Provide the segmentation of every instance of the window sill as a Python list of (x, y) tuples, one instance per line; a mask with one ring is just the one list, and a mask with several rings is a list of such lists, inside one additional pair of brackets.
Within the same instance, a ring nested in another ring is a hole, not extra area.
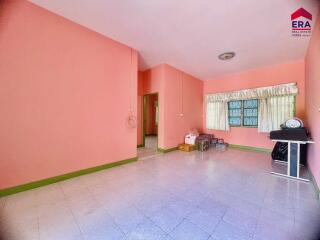
[(228, 126), (231, 128), (258, 128), (258, 126)]

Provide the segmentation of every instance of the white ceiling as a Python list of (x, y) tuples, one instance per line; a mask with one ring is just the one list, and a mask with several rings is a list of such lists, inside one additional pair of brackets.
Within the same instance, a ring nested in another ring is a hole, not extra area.
[[(277, 64), (303, 58), (305, 55), (309, 39), (308, 37), (291, 37), (291, 23), (290, 14), (301, 7), (312, 13), (315, 21), (319, 4), (318, 0), (270, 0), (266, 1), (250, 0), (30, 0), (34, 3), (55, 13), (138, 50), (140, 54), (139, 69), (143, 70), (162, 63), (169, 64), (204, 80), (215, 76), (233, 72), (242, 71), (264, 65)], [(235, 51), (237, 56), (233, 59), (228, 61), (217, 60), (217, 56), (224, 51)]]

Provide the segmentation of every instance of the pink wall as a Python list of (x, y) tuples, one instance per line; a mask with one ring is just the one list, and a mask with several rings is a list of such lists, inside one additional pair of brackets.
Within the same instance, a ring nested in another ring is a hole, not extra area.
[[(204, 94), (232, 91), (250, 88), (262, 87), (276, 85), (284, 83), (296, 82), (298, 85), (299, 93), (296, 99), (296, 112), (298, 117), (305, 119), (305, 76), (304, 61), (302, 60), (279, 65), (269, 66), (244, 72), (237, 73), (224, 76), (204, 82)], [(269, 134), (258, 133), (257, 128), (252, 128), (232, 127), (229, 132), (221, 131), (216, 131), (206, 130), (204, 131), (213, 133), (218, 137), (224, 138), (227, 143), (264, 148), (272, 148), (273, 144), (268, 137)], [(205, 117), (204, 115), (203, 127), (206, 129)], [(204, 102), (204, 114), (205, 116), (206, 106)]]
[(146, 98), (146, 134), (148, 135), (152, 135), (157, 134), (157, 125), (155, 124), (156, 116), (156, 110), (155, 106), (157, 99), (157, 95), (147, 95)]
[[(183, 142), (185, 134), (190, 130), (195, 128), (201, 131), (202, 127), (202, 108), (203, 100), (202, 96), (203, 86), (203, 82), (189, 75), (166, 64), (163, 64), (144, 72), (144, 94), (159, 92), (159, 126), (158, 137), (159, 147), (166, 149), (174, 147)], [(183, 117), (179, 115), (183, 113)]]
[(139, 71), (138, 72), (138, 81), (137, 86), (138, 84), (137, 99), (137, 143), (138, 145), (142, 145), (143, 143), (142, 124), (143, 118), (143, 72)]
[(137, 98), (136, 94), (137, 53), (128, 47), (114, 41), (40, 8), (26, 1), (7, 1), (1, 10), (0, 27), (0, 116), (0, 189), (111, 162), (136, 157), (137, 134), (136, 129), (129, 129), (126, 124), (130, 103), (136, 109)]
[[(164, 148), (176, 147), (180, 143), (184, 143), (184, 137), (189, 130), (196, 129), (202, 132), (202, 123), (203, 85), (203, 81), (200, 80), (168, 65), (164, 65), (164, 90), (165, 94), (164, 109), (165, 109), (164, 116), (165, 132), (166, 134)], [(181, 112), (184, 116), (179, 116)]]
[(306, 105), (307, 123), (313, 138), (316, 144), (309, 144), (308, 161), (309, 166), (317, 182), (318, 186), (320, 186), (320, 129), (319, 125), (320, 121), (320, 96), (319, 92), (320, 88), (320, 18), (319, 15), (314, 28), (313, 34), (310, 41), (308, 50), (306, 56)]

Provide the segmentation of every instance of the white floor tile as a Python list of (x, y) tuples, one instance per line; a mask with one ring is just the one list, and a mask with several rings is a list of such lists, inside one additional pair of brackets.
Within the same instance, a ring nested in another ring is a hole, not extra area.
[(216, 215), (210, 214), (210, 212), (205, 211), (198, 208), (197, 210), (193, 212), (188, 216), (187, 217), (188, 220), (196, 225), (206, 232), (210, 234), (211, 234), (222, 219), (222, 215)]
[(169, 240), (190, 239), (206, 239), (217, 240), (237, 239), (276, 240), (310, 240), (318, 233), (320, 218), (320, 203), (316, 199), (312, 183), (303, 183), (273, 176), (268, 172), (278, 167), (271, 163), (270, 155), (229, 149), (225, 153), (212, 150), (205, 152), (196, 151), (189, 153), (176, 151), (151, 157), (134, 163), (106, 170), (9, 196), (0, 199), (0, 229), (10, 240), (39, 239), (127, 239), (165, 239)]
[(217, 227), (212, 235), (212, 239), (219, 240), (236, 240), (234, 239), (241, 240), (251, 240), (253, 235), (241, 229), (236, 226), (230, 224), (223, 221), (221, 221)]
[(126, 234), (132, 231), (141, 223), (146, 220), (146, 217), (138, 210), (134, 207), (132, 206), (123, 209), (113, 216), (115, 222), (122, 230), (125, 234)]
[(254, 232), (255, 231), (258, 220), (257, 218), (253, 217), (247, 213), (237, 210), (233, 208), (230, 208), (226, 213), (223, 218), (224, 221), (237, 227), (251, 234), (251, 236)]
[(178, 225), (182, 222), (183, 218), (183, 217), (176, 213), (171, 209), (167, 207), (165, 207), (157, 211), (152, 217), (151, 215), (151, 220), (164, 231), (167, 233), (169, 233)]
[(166, 233), (157, 226), (152, 222), (149, 220), (144, 221), (144, 222), (137, 226), (138, 227), (129, 233), (128, 234), (125, 239), (128, 240), (160, 240), (166, 237)]
[(207, 233), (197, 226), (189, 221), (190, 220), (184, 220), (181, 224), (176, 227), (170, 234), (171, 237), (176, 240), (183, 240), (187, 239), (198, 240), (206, 240), (209, 238), (209, 234)]
[(281, 229), (285, 231), (292, 231), (294, 226), (294, 217), (293, 215), (289, 217), (290, 216), (286, 215), (267, 209), (262, 209), (261, 212), (258, 222), (258, 223), (262, 225), (263, 224), (277, 225), (279, 229)]
[(38, 218), (34, 218), (23, 221), (22, 220), (16, 221), (16, 219), (9, 219), (7, 217), (5, 223), (1, 224), (0, 225), (0, 231), (2, 239), (7, 240), (5, 239), (16, 240), (35, 240), (39, 239), (39, 233)]
[(81, 181), (81, 177), (77, 177), (75, 178), (69, 179), (65, 181), (59, 182), (59, 185), (63, 193), (66, 197), (71, 197), (87, 195), (89, 194), (87, 186)]
[(79, 228), (74, 219), (71, 212), (67, 211), (54, 214), (50, 209), (49, 211), (39, 217), (39, 224), (40, 240), (59, 239), (74, 240), (79, 239), (83, 239), (82, 235)]
[(269, 239), (276, 240), (290, 240), (295, 239), (295, 233), (292, 231), (287, 231), (280, 227), (282, 223), (281, 222), (273, 222), (273, 224), (263, 222), (259, 222), (257, 226), (256, 230), (254, 234), (254, 240), (271, 240)]
[(56, 202), (61, 201), (63, 200), (65, 196), (58, 183), (50, 185), (43, 187), (39, 187), (41, 188), (36, 189), (35, 196), (35, 201), (39, 204), (44, 203), (42, 202), (48, 203), (52, 203)]

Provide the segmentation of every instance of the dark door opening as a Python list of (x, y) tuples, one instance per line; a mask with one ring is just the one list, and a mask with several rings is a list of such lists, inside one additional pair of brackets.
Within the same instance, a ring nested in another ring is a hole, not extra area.
[(158, 97), (158, 93), (153, 93), (155, 94), (147, 94), (143, 96), (143, 131), (142, 135), (143, 139), (143, 148), (139, 148), (138, 151), (138, 156), (141, 157), (151, 156), (157, 154), (158, 145), (159, 111)]

